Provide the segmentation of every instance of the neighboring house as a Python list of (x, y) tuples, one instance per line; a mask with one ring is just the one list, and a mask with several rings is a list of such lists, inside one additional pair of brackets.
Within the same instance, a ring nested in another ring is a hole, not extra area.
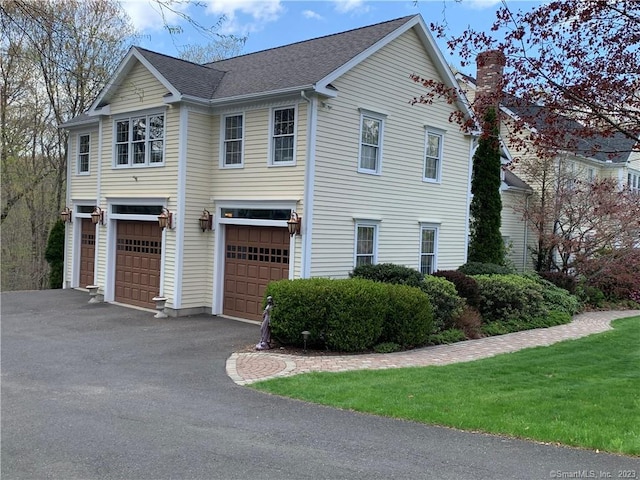
[[(412, 72), (454, 86), (454, 77), (419, 14), (316, 39), (207, 64), (198, 65), (135, 47), (131, 49), (88, 112), (62, 125), (69, 131), (68, 205), (72, 221), (66, 225), (65, 288), (82, 288), (95, 283), (105, 301), (153, 308), (156, 295), (165, 296), (168, 314), (176, 316), (202, 312), (258, 320), (265, 286), (271, 280), (317, 277), (346, 278), (356, 265), (388, 262), (406, 265), (428, 273), (438, 269), (454, 269), (466, 262), (470, 170), (473, 138), (448, 121), (453, 110), (471, 114), (465, 100), (412, 106), (409, 100), (423, 93), (423, 87), (410, 79)], [(289, 236), (288, 221), (299, 217), (300, 234)], [(160, 229), (159, 216), (170, 224)]]
[[(543, 127), (545, 120), (543, 107), (524, 104), (514, 97), (505, 97), (501, 103), (501, 137), (503, 141), (503, 163), (505, 167), (503, 174), (502, 197), (503, 202), (502, 225), (503, 238), (509, 246), (509, 257), (519, 270), (527, 270), (533, 267), (530, 250), (536, 247), (537, 235), (524, 220), (522, 213), (530, 199), (531, 194), (540, 191), (540, 177), (532, 176), (526, 165), (535, 165), (538, 161), (533, 153), (525, 149), (523, 145), (516, 145), (510, 141), (510, 123), (511, 119), (535, 118), (538, 124), (531, 124), (521, 137)], [(568, 182), (591, 181), (597, 178), (614, 178), (620, 187), (640, 192), (640, 152), (632, 151), (637, 142), (620, 133), (610, 137), (598, 136), (587, 139), (578, 139), (575, 145), (557, 155), (549, 166), (551, 176), (546, 181), (553, 182), (560, 178)], [(477, 79), (459, 72), (455, 73), (459, 86), (471, 103), (477, 95), (478, 84), (482, 83), (483, 88), (493, 88), (502, 73), (501, 67), (492, 63), (478, 66)], [(565, 118), (567, 131), (575, 127), (575, 120)], [(518, 157), (519, 161), (513, 163), (513, 157)]]

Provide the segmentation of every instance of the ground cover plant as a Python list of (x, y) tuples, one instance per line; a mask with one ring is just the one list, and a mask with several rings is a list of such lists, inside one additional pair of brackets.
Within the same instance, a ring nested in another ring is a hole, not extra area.
[(482, 360), (445, 366), (332, 373), (314, 373), (264, 381), (252, 385), (254, 389), (335, 407), (425, 423), (486, 432), (629, 455), (640, 455), (640, 436), (637, 387), (640, 381), (640, 372), (637, 367), (640, 356), (636, 342), (640, 335), (640, 316), (613, 322), (613, 330), (584, 338), (497, 356)]

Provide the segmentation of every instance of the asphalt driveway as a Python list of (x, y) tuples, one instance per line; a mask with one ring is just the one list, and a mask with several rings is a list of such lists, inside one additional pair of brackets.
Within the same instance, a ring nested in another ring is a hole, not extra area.
[(236, 348), (258, 341), (259, 327), (204, 315), (177, 319), (154, 319), (153, 313), (105, 304), (89, 305), (87, 293), (67, 290), (33, 292), (10, 292), (1, 294), (1, 342), (2, 378), (1, 389), (2, 479), (359, 479), (386, 478), (489, 479), (596, 478), (617, 478), (625, 471), (635, 471), (640, 477), (640, 460), (434, 427), (322, 407), (260, 393), (233, 383), (225, 374), (225, 361)]

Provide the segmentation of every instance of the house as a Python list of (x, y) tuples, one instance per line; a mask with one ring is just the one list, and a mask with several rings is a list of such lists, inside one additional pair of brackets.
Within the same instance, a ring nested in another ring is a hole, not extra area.
[[(502, 227), (503, 238), (509, 246), (509, 256), (513, 264), (520, 270), (529, 270), (533, 268), (530, 252), (537, 247), (537, 232), (523, 218), (523, 212), (532, 198), (544, 189), (549, 192), (555, 190), (558, 181), (574, 183), (579, 181), (590, 182), (596, 179), (614, 179), (620, 188), (627, 188), (640, 193), (640, 152), (634, 151), (637, 141), (619, 133), (612, 135), (597, 135), (589, 138), (571, 137), (570, 132), (579, 130), (580, 126), (576, 120), (564, 117), (560, 119), (567, 134), (568, 141), (565, 148), (557, 148), (558, 153), (543, 162), (538, 157), (528, 138), (530, 134), (534, 135), (545, 129), (548, 118), (543, 106), (529, 104), (514, 96), (503, 96), (499, 107), (502, 115), (500, 128), (503, 151), (503, 182), (501, 191), (503, 200)], [(462, 90), (472, 104), (480, 91), (495, 91), (500, 88), (503, 63), (495, 52), (484, 52), (484, 58), (478, 60), (477, 79), (456, 71), (455, 75)], [(514, 122), (527, 118), (527, 124), (525, 130), (515, 134)], [(540, 173), (541, 164), (545, 170), (545, 176)]]
[(470, 171), (473, 138), (448, 121), (453, 110), (472, 115), (463, 96), (455, 104), (410, 105), (410, 100), (422, 93), (423, 87), (410, 79), (412, 72), (454, 86), (455, 80), (420, 15), (413, 15), (345, 32), (202, 65), (195, 64), (136, 47), (130, 50), (87, 112), (63, 125), (69, 132), (68, 186), (64, 288), (84, 288), (93, 284), (104, 300), (153, 309), (155, 296), (166, 298), (166, 312), (174, 317), (204, 312), (258, 320), (265, 286), (272, 280), (317, 277), (345, 278), (359, 264), (388, 262), (406, 265), (430, 274), (437, 269), (454, 269), (466, 262)]

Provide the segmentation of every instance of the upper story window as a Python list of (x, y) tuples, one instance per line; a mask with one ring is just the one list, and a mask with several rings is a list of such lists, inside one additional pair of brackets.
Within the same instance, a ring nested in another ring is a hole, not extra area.
[(361, 121), (360, 142), (358, 171), (362, 173), (380, 174), (381, 169), (384, 120), (385, 116), (363, 111), (361, 114)]
[(435, 272), (437, 267), (437, 238), (438, 230), (437, 226), (431, 225), (421, 225), (421, 232), (420, 255), (420, 272), (424, 274), (431, 274)]
[(235, 114), (229, 115), (223, 117), (222, 128), (223, 129), (222, 136), (223, 141), (222, 154), (222, 167), (243, 167), (243, 132), (244, 116), (241, 114)]
[(425, 156), (423, 176), (423, 181), (435, 182), (439, 182), (442, 162), (442, 158), (443, 136), (442, 132), (435, 131), (431, 129), (427, 129), (425, 139)]
[(295, 147), (296, 111), (295, 107), (288, 107), (284, 108), (277, 108), (272, 110), (271, 146), (270, 160), (271, 158), (271, 165), (290, 165), (295, 163)]
[(378, 227), (377, 223), (361, 221), (356, 222), (355, 257), (355, 267), (367, 264), (375, 264), (377, 261), (377, 245)]
[(163, 114), (150, 114), (115, 120), (115, 161), (116, 167), (161, 165), (164, 161), (164, 151), (165, 123)]
[(77, 170), (78, 174), (89, 174), (90, 148), (90, 134), (83, 134), (78, 136), (78, 143)]

